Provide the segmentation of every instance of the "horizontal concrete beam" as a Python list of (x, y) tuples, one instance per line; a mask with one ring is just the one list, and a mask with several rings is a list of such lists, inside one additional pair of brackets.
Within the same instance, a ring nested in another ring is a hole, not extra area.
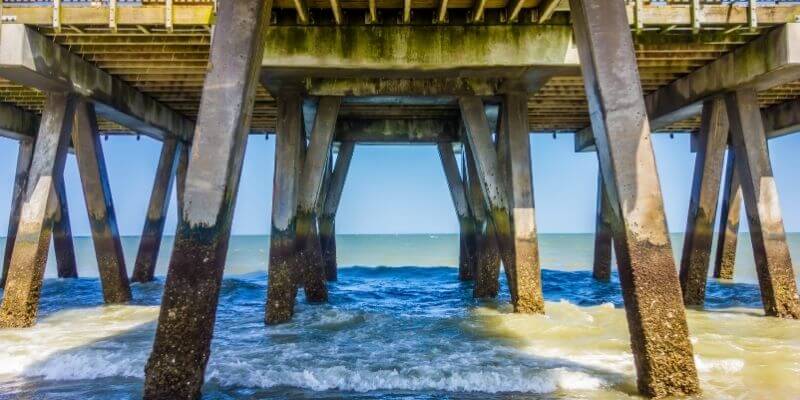
[[(703, 101), (740, 88), (752, 87), (758, 90), (763, 90), (800, 79), (800, 49), (796, 45), (800, 40), (800, 23), (791, 23), (779, 27), (732, 52), (648, 95), (645, 99), (651, 127), (654, 132), (671, 124), (701, 114)], [(778, 136), (796, 131), (797, 111), (800, 111), (800, 106), (781, 105), (762, 112), (768, 137)], [(587, 127), (575, 134), (575, 151), (594, 151), (594, 139), (592, 135), (591, 128)]]
[(416, 143), (428, 143), (455, 142), (459, 141), (458, 134), (458, 121), (453, 119), (357, 119), (340, 118), (337, 122), (334, 140), (342, 142), (357, 142), (361, 144)]
[[(502, 86), (501, 79), (461, 78), (423, 79), (392, 79), (370, 78), (365, 79), (351, 78), (307, 78), (302, 81), (307, 94), (313, 96), (457, 96), (462, 95), (491, 96), (496, 95)], [(279, 89), (268, 85), (268, 89), (274, 93)]]
[(0, 103), (0, 136), (11, 138), (17, 140), (31, 139), (35, 138), (38, 131), (40, 117), (34, 113), (20, 108), (16, 106), (4, 103)]
[(800, 79), (800, 48), (796, 47), (800, 40), (800, 24), (791, 23), (779, 27), (732, 52), (727, 54), (684, 77), (646, 96), (647, 110), (652, 130), (658, 130), (675, 122), (700, 114), (704, 100), (738, 88), (749, 87), (761, 90)]
[[(795, 133), (800, 132), (800, 100), (797, 99), (777, 104), (761, 110), (761, 114), (765, 132), (768, 139), (779, 137)], [(596, 151), (593, 134), (590, 128), (585, 128), (575, 134), (575, 152), (592, 152)], [(695, 135), (692, 135), (691, 151), (696, 152)]]
[(538, 81), (542, 74), (554, 74), (579, 75), (579, 62), (570, 26), (525, 25), (471, 26), (391, 26), (367, 25), (363, 26), (273, 26), (268, 29), (262, 67), (262, 82), (278, 82), (306, 77), (335, 78), (431, 79), (436, 78), (509, 78), (525, 81)]
[(18, 24), (3, 24), (0, 33), (0, 76), (17, 83), (44, 91), (67, 91), (77, 93), (93, 101), (98, 115), (140, 133), (159, 139), (169, 136), (175, 136), (183, 140), (190, 140), (194, 129), (194, 123), (174, 110), (146, 95), (119, 79), (115, 78), (39, 33), (34, 29)]
[(761, 112), (765, 131), (768, 138), (780, 137), (789, 134), (795, 133), (800, 131), (800, 100), (796, 99), (789, 101), (774, 105), (765, 109)]

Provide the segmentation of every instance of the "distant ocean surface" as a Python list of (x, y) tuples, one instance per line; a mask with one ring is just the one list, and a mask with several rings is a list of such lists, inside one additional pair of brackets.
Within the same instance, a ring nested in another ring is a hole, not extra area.
[[(339, 282), (330, 284), (330, 304), (306, 305), (301, 292), (293, 322), (265, 328), (263, 322), (269, 240), (266, 236), (234, 236), (231, 241), (204, 390), (206, 399), (262, 398), (281, 399), (621, 399), (635, 397), (635, 375), (617, 274), (610, 283), (597, 283), (591, 277), (593, 234), (541, 234), (540, 245), (547, 316), (528, 316), (512, 314), (505, 280), (498, 300), (478, 302), (471, 297), (471, 284), (457, 281), (458, 235), (343, 235), (338, 237)], [(56, 280), (54, 258), (50, 256), (38, 325), (29, 329), (0, 329), (0, 399), (141, 399), (144, 364), (150, 351), (172, 239), (165, 238), (154, 283), (132, 285), (134, 300), (131, 305), (103, 306), (91, 239), (75, 238), (80, 279)], [(735, 282), (710, 281), (706, 309), (687, 312), (705, 399), (799, 398), (800, 390), (800, 322), (763, 317), (749, 237), (740, 234)], [(123, 238), (129, 273), (138, 247), (138, 236)], [(788, 235), (794, 261), (800, 259), (800, 234)], [(682, 244), (682, 235), (672, 235), (676, 261)]]

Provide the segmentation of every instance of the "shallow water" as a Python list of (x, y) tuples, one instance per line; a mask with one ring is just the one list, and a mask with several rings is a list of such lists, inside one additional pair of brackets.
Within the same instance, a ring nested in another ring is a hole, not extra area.
[[(457, 270), (452, 267), (341, 267), (339, 282), (330, 285), (330, 305), (307, 305), (300, 299), (293, 322), (275, 327), (263, 326), (266, 273), (243, 271), (264, 263), (265, 238), (233, 238), (227, 276), (223, 284), (204, 397), (214, 399), (241, 398), (281, 398), (416, 399), (449, 398), (496, 399), (571, 398), (613, 399), (635, 397), (635, 378), (618, 281), (599, 283), (591, 280), (591, 235), (542, 235), (544, 289), (548, 316), (524, 316), (511, 314), (505, 285), (497, 301), (479, 302), (471, 298), (471, 285), (457, 282)], [(163, 281), (133, 285), (135, 302), (124, 306), (103, 306), (98, 279), (89, 277), (76, 280), (46, 279), (39, 324), (31, 329), (0, 329), (0, 398), (140, 398), (144, 364), (151, 348)], [(763, 317), (757, 285), (747, 283), (710, 283), (707, 310), (687, 312), (705, 399), (797, 398), (800, 391), (800, 323)], [(340, 242), (340, 264), (353, 266), (359, 258), (377, 260), (369, 265), (392, 264), (403, 258), (420, 265), (447, 265), (455, 259), (454, 236), (421, 236), (407, 237), (344, 237)], [(87, 258), (87, 245), (78, 240), (79, 259)], [(740, 256), (740, 273), (747, 277), (748, 260)], [(126, 242), (127, 254), (135, 253), (135, 240)]]

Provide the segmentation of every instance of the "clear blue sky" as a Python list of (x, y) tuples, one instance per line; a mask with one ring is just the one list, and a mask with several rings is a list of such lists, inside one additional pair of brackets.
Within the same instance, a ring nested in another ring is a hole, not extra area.
[[(445, 233), (457, 231), (457, 222), (436, 150), (434, 146), (359, 146), (356, 150), (344, 192), (336, 226), (339, 233)], [(536, 211), (539, 232), (593, 232), (596, 195), (596, 155), (592, 153), (574, 153), (572, 134), (559, 134), (555, 140), (549, 135), (531, 135)], [(143, 136), (139, 142), (134, 137), (112, 137), (103, 143), (120, 230), (123, 235), (138, 235), (141, 231), (161, 144)], [(252, 136), (249, 140), (233, 228), (234, 234), (263, 234), (268, 232), (275, 139), (265, 140), (263, 136)], [(666, 135), (656, 135), (654, 141), (670, 231), (684, 231), (694, 157), (689, 151), (689, 135), (676, 135), (673, 140)], [(770, 149), (787, 231), (800, 231), (800, 188), (797, 184), (800, 164), (800, 134), (771, 140)], [(17, 142), (0, 138), (0, 229), (5, 235), (17, 152)], [(70, 155), (67, 162), (66, 179), (74, 235), (88, 235), (89, 228), (74, 155)], [(166, 229), (167, 234), (174, 233), (176, 217), (174, 193)]]

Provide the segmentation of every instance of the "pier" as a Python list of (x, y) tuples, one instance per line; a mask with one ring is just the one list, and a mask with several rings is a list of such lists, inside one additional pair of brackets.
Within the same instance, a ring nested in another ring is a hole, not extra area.
[[(328, 302), (328, 282), (337, 280), (335, 219), (352, 158), (359, 146), (376, 144), (436, 146), (460, 226), (459, 280), (472, 282), (475, 298), (497, 297), (502, 266), (515, 313), (545, 314), (536, 226), (530, 134), (574, 133), (576, 152), (596, 152), (599, 165), (594, 275), (600, 281), (610, 278), (612, 248), (616, 257), (640, 393), (648, 397), (687, 396), (701, 393), (684, 307), (703, 305), (712, 252), (716, 254), (713, 277), (732, 279), (741, 203), (749, 225), (765, 316), (800, 319), (800, 303), (767, 146), (770, 139), (800, 131), (800, 2), (674, 0), (327, 0), (202, 0), (6, 1), (0, 3), (0, 134), (19, 141), (19, 159), (5, 161), (16, 173), (3, 267), (0, 327), (30, 328), (36, 320), (49, 244), (55, 245), (59, 277), (77, 277), (68, 212), (84, 205), (89, 214), (105, 304), (130, 302), (132, 282), (152, 281), (172, 189), (177, 191), (179, 216), (153, 348), (145, 369), (144, 399), (198, 399), (203, 384), (248, 135), (267, 135), (276, 142), (267, 294), (261, 312), (266, 326), (291, 321), (300, 290), (306, 303)], [(100, 137), (107, 135), (145, 135), (163, 142), (145, 221), (135, 265), (125, 265)], [(651, 138), (653, 134), (690, 134), (696, 158), (682, 259), (674, 260)], [(76, 155), (86, 205), (66, 204), (63, 174), (67, 154)]]

